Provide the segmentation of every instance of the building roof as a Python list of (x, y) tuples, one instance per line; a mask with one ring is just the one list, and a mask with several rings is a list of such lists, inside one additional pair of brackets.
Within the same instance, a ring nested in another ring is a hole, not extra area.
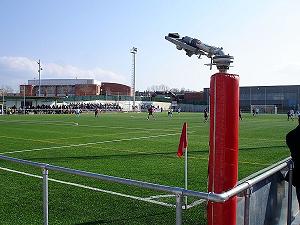
[[(41, 85), (68, 85), (85, 84), (100, 84), (100, 83), (93, 79), (41, 79)], [(28, 80), (28, 85), (39, 85), (39, 80), (37, 79), (33, 79), (35, 80)]]

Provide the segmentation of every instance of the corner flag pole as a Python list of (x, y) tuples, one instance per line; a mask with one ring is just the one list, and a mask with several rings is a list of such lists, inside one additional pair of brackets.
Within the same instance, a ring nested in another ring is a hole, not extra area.
[[(187, 138), (187, 123), (185, 122), (183, 126), (180, 138), (177, 154), (178, 157), (181, 157), (183, 154), (184, 151), (185, 155), (185, 166), (184, 170), (185, 184), (185, 188), (187, 191), (188, 185), (188, 180), (187, 182), (188, 176), (188, 172), (187, 151), (187, 147), (188, 143)], [(185, 208), (187, 208), (187, 196), (185, 196)]]
[[(185, 190), (189, 189), (188, 188), (188, 159), (187, 161), (188, 155), (187, 147), (186, 145), (185, 154), (185, 172), (184, 170), (185, 174)], [(187, 210), (187, 196), (185, 196), (185, 207)]]

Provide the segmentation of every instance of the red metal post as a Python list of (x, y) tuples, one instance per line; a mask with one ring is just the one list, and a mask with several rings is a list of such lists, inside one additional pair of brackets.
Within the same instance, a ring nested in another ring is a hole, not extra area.
[[(224, 73), (216, 73), (211, 77), (210, 88), (210, 146), (208, 172), (209, 172), (208, 185), (208, 192), (221, 193), (230, 189), (236, 186), (238, 179), (238, 148), (239, 114), (239, 77), (236, 75)], [(236, 218), (237, 198), (233, 197), (224, 203), (218, 203), (208, 202), (208, 225), (236, 225)]]

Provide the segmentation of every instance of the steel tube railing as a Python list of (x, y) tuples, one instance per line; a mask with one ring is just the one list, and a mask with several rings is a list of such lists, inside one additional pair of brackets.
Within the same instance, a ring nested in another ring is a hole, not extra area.
[(3, 155), (0, 154), (0, 159), (2, 159), (7, 161), (16, 162), (14, 163), (19, 163), (32, 166), (41, 168), (45, 168), (48, 164), (36, 162), (20, 159), (15, 158), (11, 157), (10, 157)]
[(0, 155), (0, 159), (33, 166), (42, 168), (46, 168), (50, 170), (76, 175), (102, 180), (129, 185), (150, 189), (154, 190), (167, 192), (175, 194), (180, 193), (186, 196), (191, 196), (216, 202), (223, 202), (253, 186), (255, 184), (263, 180), (286, 167), (292, 162), (287, 157), (287, 161), (269, 170), (264, 173), (241, 184), (226, 192), (218, 194), (210, 192), (209, 193), (189, 190), (185, 190), (184, 188), (167, 186), (163, 185), (150, 183), (146, 182), (122, 178), (99, 174), (83, 171), (46, 164), (28, 161), (14, 158), (2, 155)]
[(60, 172), (92, 178), (100, 180), (108, 181), (116, 183), (118, 183), (140, 187), (154, 190), (168, 192), (175, 194), (180, 193), (184, 190), (184, 188), (174, 187), (156, 184), (140, 181), (117, 177), (100, 174), (73, 169), (62, 167), (47, 164), (43, 163), (32, 162), (27, 160), (18, 159), (11, 157), (0, 155), (0, 159), (23, 164), (34, 166), (34, 167), (45, 168), (49, 170)]
[(291, 212), (292, 206), (292, 184), (293, 168), (293, 164), (292, 162), (289, 166), (289, 176), (288, 193), (288, 199), (287, 216), (287, 225), (291, 225), (292, 221), (292, 216)]
[(43, 171), (43, 211), (44, 221), (44, 225), (48, 225), (48, 217), (49, 219), (48, 214), (48, 169), (44, 168)]
[(183, 188), (176, 187), (172, 187), (163, 185), (156, 184), (140, 181), (129, 179), (111, 176), (83, 171), (72, 169), (56, 166), (51, 165), (47, 165), (46, 168), (53, 171), (62, 172), (75, 175), (92, 178), (100, 180), (112, 182), (117, 183), (134, 186), (140, 187), (153, 190), (174, 193), (172, 194), (182, 193)]
[(184, 195), (197, 197), (208, 200), (216, 202), (224, 202), (230, 198), (244, 191), (249, 188), (250, 188), (257, 183), (265, 179), (279, 171), (289, 166), (291, 163), (290, 157), (286, 159), (286, 162), (284, 162), (259, 175), (242, 183), (228, 191), (218, 194), (210, 192), (209, 193), (186, 190), (182, 190)]
[(183, 196), (183, 195), (179, 193), (177, 194), (176, 195), (176, 225), (181, 225), (182, 223), (182, 216)]
[[(0, 159), (17, 163), (19, 163), (41, 168), (43, 169), (43, 176), (44, 180), (43, 185), (44, 189), (44, 219), (47, 220), (47, 223), (43, 223), (48, 225), (48, 170), (56, 171), (101, 180), (117, 183), (139, 187), (153, 190), (166, 192), (170, 193), (175, 194), (176, 198), (176, 220), (180, 225), (182, 222), (182, 200), (183, 196), (191, 196), (215, 202), (225, 202), (230, 198), (244, 192), (249, 189), (254, 185), (259, 182), (269, 177), (279, 171), (285, 168), (290, 166), (292, 162), (290, 157), (279, 163), (280, 164), (273, 167), (261, 174), (240, 184), (228, 191), (222, 193), (204, 192), (189, 190), (185, 190), (184, 188), (167, 186), (158, 184), (151, 183), (129, 179), (99, 174), (83, 171), (67, 168), (41, 163), (24, 160), (6, 156), (0, 154)], [(245, 203), (249, 200), (245, 199)], [(291, 215), (287, 216), (291, 219)], [(250, 205), (250, 202), (246, 203)]]
[(244, 210), (244, 225), (249, 225), (249, 221), (250, 213), (249, 215), (250, 205), (250, 201), (251, 189), (249, 188), (245, 191)]

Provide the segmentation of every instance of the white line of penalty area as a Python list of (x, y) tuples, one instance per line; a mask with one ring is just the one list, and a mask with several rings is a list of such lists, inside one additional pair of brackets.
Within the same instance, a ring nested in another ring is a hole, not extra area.
[[(103, 193), (115, 195), (132, 199), (142, 201), (156, 204), (164, 206), (176, 208), (176, 205), (168, 203), (162, 202), (155, 200), (152, 199), (152, 196), (144, 198), (142, 197), (134, 196), (116, 192), (102, 189), (97, 188), (84, 185), (70, 182), (59, 180), (51, 178), (48, 178), (49, 181), (52, 181), (57, 183), (64, 184), (68, 185), (82, 188), (94, 191), (103, 192)], [(36, 178), (43, 179), (43, 177), (38, 175), (33, 174), (20, 171), (14, 170), (8, 168), (0, 167), (0, 169), (6, 171), (19, 174)], [(166, 195), (166, 197), (170, 197), (170, 195)]]
[[(23, 138), (17, 137), (13, 137), (1, 135), (0, 138), (5, 138), (10, 139), (21, 140), (30, 141), (46, 143), (57, 144), (59, 144), (59, 140), (63, 140), (78, 139), (89, 137), (102, 137), (102, 138), (107, 136), (116, 135), (115, 133), (111, 133), (109, 134), (96, 134), (92, 135), (78, 136), (74, 136), (63, 138), (58, 138), (42, 139), (44, 140), (38, 139)], [(142, 133), (142, 132), (144, 133), (148, 131), (126, 131), (128, 132), (117, 133), (117, 135), (127, 134)]]
[(10, 123), (27, 124), (32, 124), (49, 125), (59, 125), (61, 126), (72, 125), (72, 126), (77, 124), (76, 122), (72, 122), (58, 121), (49, 121), (45, 120), (41, 121), (35, 121), (19, 120), (0, 120), (0, 122), (5, 123)]
[(131, 138), (119, 139), (103, 141), (88, 143), (79, 144), (75, 144), (60, 146), (47, 147), (34, 149), (29, 149), (13, 151), (0, 153), (0, 155), (6, 154), (10, 154), (27, 152), (40, 151), (45, 150), (58, 149), (65, 148), (78, 147), (92, 145), (109, 143), (127, 141), (138, 140), (143, 139), (147, 139), (160, 137), (173, 136), (182, 134), (180, 133), (174, 133), (172, 134), (165, 134), (149, 136), (137, 137)]
[(149, 128), (146, 129), (144, 128), (130, 127), (114, 126), (95, 125), (79, 124), (77, 120), (77, 122), (73, 122), (55, 121), (36, 121), (16, 120), (10, 121), (4, 120), (0, 120), (0, 122), (5, 123), (17, 123), (25, 125), (28, 124), (46, 125), (69, 126), (77, 126), (82, 127), (97, 128), (101, 128), (120, 129), (134, 130), (153, 131), (167, 131), (171, 132), (173, 131), (177, 131), (181, 129), (181, 127), (178, 128), (174, 127), (173, 127), (169, 129)]

